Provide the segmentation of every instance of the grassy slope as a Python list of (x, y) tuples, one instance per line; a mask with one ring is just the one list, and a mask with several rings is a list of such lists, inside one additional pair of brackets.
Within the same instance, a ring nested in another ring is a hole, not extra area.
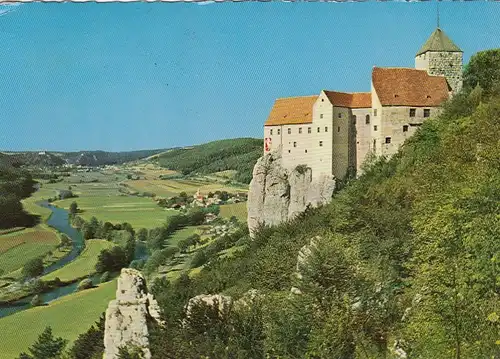
[(57, 277), (63, 281), (69, 281), (95, 273), (95, 266), (99, 254), (101, 250), (113, 247), (113, 243), (103, 240), (94, 239), (86, 241), (86, 246), (82, 253), (78, 257), (78, 258), (65, 266), (41, 278), (46, 281), (55, 279)]
[(26, 229), (22, 231), (0, 236), (0, 269), (7, 273), (15, 271), (20, 268), (28, 261), (33, 258), (45, 255), (48, 251), (53, 251), (59, 242), (59, 239), (55, 232), (46, 230), (39, 226), (34, 228)]
[(55, 336), (60, 336), (73, 342), (78, 336), (86, 331), (99, 317), (105, 310), (109, 301), (115, 298), (116, 280), (108, 283), (102, 284), (98, 287), (66, 296), (45, 306), (34, 308), (0, 319), (0, 333), (2, 333), (0, 359), (13, 359), (35, 342), (38, 336), (46, 326), (51, 326)]

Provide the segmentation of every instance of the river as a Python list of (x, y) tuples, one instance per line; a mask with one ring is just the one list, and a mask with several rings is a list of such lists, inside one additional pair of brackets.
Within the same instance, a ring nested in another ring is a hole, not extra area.
[[(51, 205), (46, 201), (36, 203), (43, 207), (50, 209), (52, 213), (47, 222), (48, 225), (71, 238), (72, 242), (72, 249), (69, 254), (44, 269), (44, 275), (54, 271), (64, 266), (76, 258), (81, 253), (85, 246), (85, 242), (81, 233), (70, 225), (69, 217), (69, 213), (64, 209)], [(6, 304), (0, 306), (0, 318), (32, 307), (30, 303), (34, 295)], [(79, 282), (76, 282), (65, 286), (56, 288), (40, 295), (44, 303), (47, 303), (61, 297), (75, 292)], [(99, 282), (99, 276), (90, 277), (95, 285)]]

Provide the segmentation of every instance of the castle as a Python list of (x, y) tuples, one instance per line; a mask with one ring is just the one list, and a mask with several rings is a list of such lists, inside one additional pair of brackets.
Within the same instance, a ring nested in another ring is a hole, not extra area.
[(337, 178), (343, 178), (349, 173), (360, 173), (362, 163), (369, 154), (390, 156), (397, 152), (406, 139), (411, 136), (424, 121), (440, 112), (440, 105), (451, 96), (461, 90), (463, 51), (453, 43), (445, 33), (438, 27), (417, 53), (415, 59), (415, 68), (387, 68), (373, 67), (370, 92), (350, 93), (322, 90), (319, 95), (277, 99), (264, 126), (264, 154), (273, 150), (280, 151), (284, 168), (294, 169), (299, 165), (306, 165), (311, 168), (313, 178), (324, 174), (333, 175)]

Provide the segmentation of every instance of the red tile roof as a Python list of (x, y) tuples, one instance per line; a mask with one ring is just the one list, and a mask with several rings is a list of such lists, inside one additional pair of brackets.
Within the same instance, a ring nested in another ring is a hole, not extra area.
[(312, 123), (312, 114), (313, 106), (318, 97), (319, 96), (307, 96), (305, 97), (294, 97), (277, 99), (274, 104), (270, 114), (265, 124), (265, 126), (292, 124)]
[(424, 106), (436, 107), (443, 103), (449, 96), (450, 88), (444, 76), (432, 76), (428, 74), (426, 70), (420, 70), (408, 68), (382, 68), (374, 67), (372, 73), (372, 82), (382, 106), (407, 106), (426, 107)]
[(333, 105), (338, 107), (355, 108), (371, 108), (371, 92), (355, 93), (345, 93), (341, 92), (331, 91), (324, 90), (325, 94)]

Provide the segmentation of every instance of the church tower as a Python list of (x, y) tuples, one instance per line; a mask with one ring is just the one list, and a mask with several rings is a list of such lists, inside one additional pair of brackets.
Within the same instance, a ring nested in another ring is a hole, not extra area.
[(452, 41), (439, 27), (435, 30), (431, 35), (427, 41), (417, 53), (415, 59), (415, 69), (425, 69), (431, 75), (441, 75), (445, 77), (454, 94), (461, 90), (463, 82), (462, 74), (463, 68), (463, 51), (456, 45)]

